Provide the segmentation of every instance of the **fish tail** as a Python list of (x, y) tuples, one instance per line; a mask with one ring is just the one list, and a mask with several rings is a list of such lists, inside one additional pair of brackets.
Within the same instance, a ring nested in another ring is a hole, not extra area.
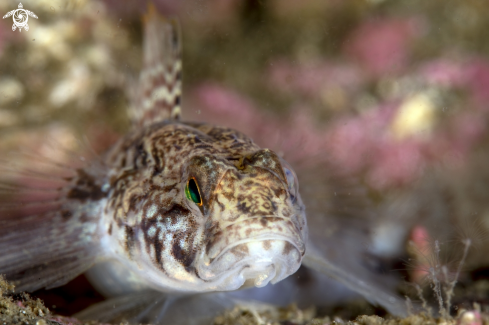
[(0, 163), (0, 272), (16, 287), (16, 291), (33, 291), (43, 288), (50, 288), (62, 285), (87, 270), (100, 257), (99, 212), (104, 193), (101, 189), (99, 178), (85, 169), (75, 168), (45, 159), (33, 159), (29, 157), (26, 161), (29, 168), (22, 167), (17, 164)]
[(143, 49), (143, 67), (139, 79), (138, 85), (134, 87), (131, 96), (132, 106), (130, 110), (130, 116), (136, 126), (143, 126), (167, 120), (178, 120), (180, 116), (181, 86), (181, 41), (179, 23), (175, 20), (168, 20), (160, 15), (152, 3), (150, 3), (147, 12), (143, 17), (144, 32)]

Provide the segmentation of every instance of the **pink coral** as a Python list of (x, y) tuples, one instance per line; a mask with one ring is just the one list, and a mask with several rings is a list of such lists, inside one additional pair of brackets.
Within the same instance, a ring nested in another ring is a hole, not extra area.
[(467, 69), (469, 89), (471, 93), (474, 104), (478, 107), (488, 110), (489, 92), (489, 62), (484, 59), (476, 59), (468, 64)]
[(440, 58), (421, 64), (420, 68), (418, 73), (421, 78), (427, 81), (431, 84), (439, 86), (450, 87), (461, 87), (466, 85), (467, 80), (467, 76), (464, 63), (458, 62), (454, 60), (450, 60), (445, 58)]
[(423, 147), (418, 141), (404, 141), (400, 143), (389, 141), (377, 147), (377, 154), (371, 168), (368, 172), (367, 177), (370, 185), (376, 188), (384, 188), (399, 185), (403, 185), (411, 182), (419, 176), (425, 162), (425, 158), (422, 151)]
[(426, 227), (418, 225), (411, 230), (410, 237), (411, 254), (414, 255), (415, 262), (413, 266), (414, 267), (411, 273), (411, 280), (415, 283), (421, 283), (427, 277), (429, 268), (430, 267), (428, 257), (432, 254), (432, 250), (431, 245), (432, 239)]
[(419, 21), (415, 20), (385, 19), (377, 19), (365, 22), (356, 29), (347, 40), (344, 45), (344, 50), (348, 56), (352, 57), (357, 61), (368, 71), (376, 76), (389, 73), (401, 71), (407, 66), (409, 59), (409, 49), (410, 43), (420, 30), (419, 25)]
[(258, 142), (262, 146), (276, 150), (297, 163), (301, 162), (301, 157), (312, 157), (325, 148), (325, 132), (322, 133), (316, 130), (308, 108), (302, 106), (294, 108), (288, 118), (275, 118), (268, 114), (260, 113), (258, 108), (251, 101), (231, 90), (215, 84), (204, 84), (194, 90), (193, 95), (196, 105), (201, 108), (202, 115), (193, 113), (189, 118), (199, 119), (229, 126), (244, 132)]
[(333, 62), (327, 60), (314, 62), (310, 62), (307, 64), (293, 64), (284, 60), (278, 60), (272, 63), (269, 72), (270, 85), (286, 93), (293, 92), (311, 97), (317, 96), (320, 92), (333, 87), (339, 87), (349, 91), (354, 90), (358, 90), (362, 85), (364, 80), (362, 71), (350, 65)]
[(199, 102), (198, 106), (207, 110), (201, 117), (199, 111), (197, 115), (193, 112), (189, 118), (199, 120), (203, 119), (208, 121), (208, 114), (213, 114), (213, 118), (215, 119), (227, 121), (229, 118), (234, 125), (234, 127), (241, 129), (240, 126), (247, 128), (251, 126), (253, 121), (256, 116), (256, 110), (252, 103), (248, 99), (233, 91), (211, 83), (207, 83), (196, 88), (193, 94)]
[(195, 115), (196, 118), (237, 128), (252, 137), (262, 146), (271, 148), (284, 155), (292, 164), (304, 166), (324, 160), (334, 163), (343, 172), (351, 174), (364, 174), (368, 183), (378, 189), (407, 185), (419, 177), (424, 169), (428, 166), (442, 162), (452, 166), (463, 164), (464, 159), (476, 143), (480, 141), (487, 131), (482, 115), (476, 111), (468, 111), (457, 114), (449, 119), (444, 128), (436, 129), (428, 137), (399, 139), (392, 136), (390, 127), (399, 107), (399, 103), (387, 103), (374, 108), (364, 114), (339, 117), (335, 118), (326, 126), (320, 129), (313, 119), (310, 108), (306, 105), (295, 106), (287, 117), (278, 118), (259, 112), (259, 108), (250, 100), (234, 91), (215, 84), (206, 84), (197, 88), (193, 93), (197, 106), (202, 108), (202, 115)]

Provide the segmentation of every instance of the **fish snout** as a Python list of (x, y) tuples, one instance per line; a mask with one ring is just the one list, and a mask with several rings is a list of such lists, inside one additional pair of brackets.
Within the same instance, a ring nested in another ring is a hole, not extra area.
[[(296, 272), (300, 266), (305, 250), (305, 242), (301, 232), (288, 220), (278, 218), (266, 222), (273, 222), (273, 226), (263, 227), (263, 222), (258, 219), (245, 225), (241, 223), (232, 224), (217, 232), (207, 245), (203, 258), (197, 267), (198, 274), (201, 279), (207, 282), (211, 281), (216, 283), (217, 290), (236, 290), (245, 284), (263, 287), (270, 282), (275, 283)], [(261, 227), (256, 226), (255, 221), (259, 223)]]

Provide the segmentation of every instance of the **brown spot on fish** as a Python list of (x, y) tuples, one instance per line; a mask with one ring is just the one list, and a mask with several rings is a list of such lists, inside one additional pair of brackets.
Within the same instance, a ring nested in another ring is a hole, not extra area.
[(70, 189), (67, 194), (67, 198), (71, 199), (75, 199), (84, 202), (89, 199), (95, 201), (97, 201), (107, 196), (107, 193), (103, 192), (100, 186), (96, 184), (95, 178), (87, 173), (83, 169), (78, 169), (77, 172), (78, 175), (75, 187)]
[(282, 252), (283, 255), (288, 255), (293, 250), (297, 248), (292, 244), (290, 242), (286, 241)]
[(163, 158), (164, 158), (160, 151), (155, 148), (153, 148), (151, 152), (153, 158), (155, 163), (155, 165), (153, 169), (153, 177), (161, 173), (164, 169), (164, 160), (160, 158)]
[(62, 210), (61, 213), (62, 218), (64, 219), (68, 219), (72, 216), (72, 212), (68, 210)]
[(132, 251), (134, 246), (135, 240), (134, 236), (135, 236), (133, 228), (127, 225), (125, 227), (125, 244), (126, 250), (129, 256), (132, 258)]
[(277, 187), (273, 187), (271, 188), (275, 196), (276, 197), (280, 197), (284, 195), (285, 195), (285, 190), (283, 188)]
[(93, 219), (91, 218), (85, 213), (81, 213), (80, 217), (79, 218), (80, 222), (84, 223), (87, 222), (91, 221)]
[(264, 250), (269, 250), (271, 248), (271, 244), (270, 240), (266, 240), (262, 241), (262, 246)]
[(234, 193), (231, 191), (225, 191), (221, 192), (222, 195), (223, 196), (228, 200), (230, 201), (233, 200), (234, 196)]
[(181, 205), (177, 204), (174, 204), (170, 209), (164, 212), (164, 214), (165, 218), (170, 219), (170, 220), (173, 225), (177, 223), (178, 217), (190, 217), (191, 215), (191, 211)]
[(250, 214), (251, 210), (251, 206), (248, 206), (246, 202), (241, 202), (241, 200), (237, 203), (236, 207), (238, 211), (244, 214)]
[(158, 233), (159, 235), (159, 230), (151, 243), (151, 244), (154, 248), (156, 261), (160, 268), (163, 269), (164, 267), (164, 262), (162, 259), (162, 250), (163, 252), (165, 246), (159, 238)]
[(222, 213), (225, 209), (225, 205), (220, 202), (217, 196), (215, 199), (215, 200), (219, 207)]
[(180, 245), (180, 241), (174, 239), (172, 247), (172, 254), (176, 260), (180, 262), (186, 269), (191, 265), (195, 257), (195, 253), (189, 252), (184, 250)]
[(209, 253), (213, 246), (221, 240), (223, 234), (222, 231), (217, 231), (208, 241), (206, 247), (206, 254), (210, 254)]
[(141, 201), (141, 197), (140, 196), (136, 194), (132, 194), (129, 199), (129, 211), (135, 211), (137, 203)]
[(145, 149), (144, 148), (144, 143), (139, 143), (136, 148), (136, 154), (134, 157), (133, 165), (135, 168), (139, 168), (146, 167), (147, 165), (147, 153)]

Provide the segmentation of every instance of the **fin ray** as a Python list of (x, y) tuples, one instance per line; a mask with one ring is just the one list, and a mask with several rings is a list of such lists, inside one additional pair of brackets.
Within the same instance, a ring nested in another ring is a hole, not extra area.
[(350, 176), (339, 173), (334, 175), (335, 167), (331, 165), (325, 169), (324, 165), (310, 166), (306, 169), (296, 169), (300, 183), (301, 195), (307, 208), (307, 220), (309, 232), (309, 240), (303, 262), (306, 266), (333, 278), (350, 289), (360, 294), (371, 303), (380, 305), (394, 315), (403, 316), (407, 315), (406, 301), (396, 293), (396, 287), (402, 279), (400, 275), (383, 269), (378, 263), (378, 258), (372, 255), (369, 249), (372, 239), (372, 230), (376, 216), (375, 209), (369, 199), (366, 190)]
[(201, 294), (176, 296), (154, 291), (144, 291), (110, 299), (90, 307), (74, 316), (82, 320), (96, 320), (102, 322), (109, 322), (114, 323), (128, 320), (130, 324), (134, 324), (149, 323), (157, 325), (165, 324), (196, 325), (210, 324), (215, 317), (226, 310), (231, 308), (240, 301), (222, 292), (217, 292)]
[(62, 285), (88, 269), (100, 255), (98, 240), (98, 214), (100, 203), (89, 199), (79, 200), (69, 197), (70, 190), (77, 189), (77, 178), (86, 179), (88, 173), (94, 172), (89, 166), (84, 170), (85, 174), (76, 175), (77, 170), (69, 168), (58, 174), (61, 169), (43, 168), (47, 165), (32, 159), (26, 173), (22, 165), (7, 169), (5, 165), (0, 166), (0, 170), (9, 172), (2, 174), (0, 181), (0, 274), (5, 274), (7, 280), (13, 283), (16, 291), (32, 291), (42, 288)]
[(147, 12), (143, 18), (144, 27), (143, 54), (143, 68), (140, 74), (138, 85), (130, 90), (132, 106), (129, 112), (135, 125), (142, 126), (166, 120), (178, 120), (180, 116), (181, 82), (181, 50), (179, 26), (177, 20), (168, 20), (158, 14), (154, 5), (150, 4)]

